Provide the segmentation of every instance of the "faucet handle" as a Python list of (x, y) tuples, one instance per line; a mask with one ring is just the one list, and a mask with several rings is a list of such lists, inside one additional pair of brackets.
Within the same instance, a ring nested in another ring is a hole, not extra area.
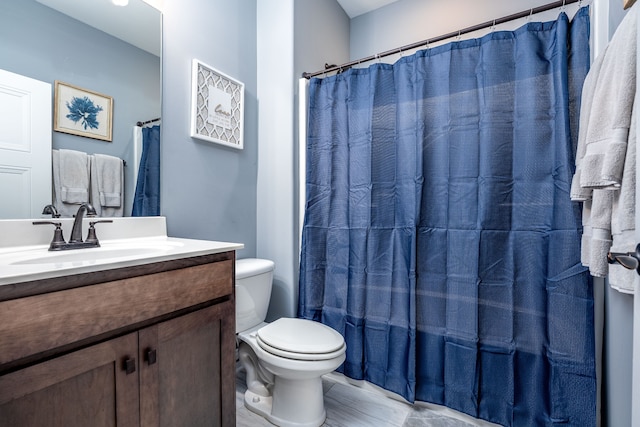
[(91, 243), (96, 245), (99, 246), (99, 242), (96, 235), (95, 228), (95, 224), (102, 223), (111, 223), (114, 221), (112, 220), (99, 220), (97, 221), (90, 221), (89, 224), (89, 228), (88, 232), (87, 237), (85, 240), (86, 243)]
[(49, 247), (49, 251), (60, 250), (66, 243), (63, 236), (63, 232), (61, 226), (62, 226), (61, 222), (45, 221), (35, 221), (31, 223), (34, 225), (47, 225), (47, 224), (55, 226), (54, 235)]
[(54, 205), (48, 204), (43, 209), (42, 214), (49, 215), (53, 216), (51, 217), (54, 218), (58, 218), (62, 215), (60, 215)]

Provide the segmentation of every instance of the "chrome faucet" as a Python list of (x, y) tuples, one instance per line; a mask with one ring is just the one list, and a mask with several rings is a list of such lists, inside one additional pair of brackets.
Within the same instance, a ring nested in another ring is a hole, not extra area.
[(78, 209), (77, 213), (76, 213), (70, 238), (68, 243), (82, 243), (82, 225), (85, 212), (87, 216), (95, 216), (96, 214), (95, 208), (89, 203), (82, 203)]

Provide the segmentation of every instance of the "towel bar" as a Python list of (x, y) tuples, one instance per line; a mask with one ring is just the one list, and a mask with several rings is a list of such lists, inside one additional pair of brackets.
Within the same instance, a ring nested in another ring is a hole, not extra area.
[(617, 263), (628, 269), (635, 269), (640, 276), (640, 244), (638, 244), (634, 252), (619, 253), (615, 252), (609, 252), (607, 256), (608, 261), (611, 265)]

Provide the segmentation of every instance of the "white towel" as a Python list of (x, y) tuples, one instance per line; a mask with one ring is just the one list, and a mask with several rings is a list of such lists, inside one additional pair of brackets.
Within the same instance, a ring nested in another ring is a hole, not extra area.
[(117, 157), (100, 154), (95, 154), (91, 156), (91, 200), (96, 212), (100, 216), (122, 216), (124, 211), (123, 206), (123, 183), (124, 179), (123, 160)]
[(580, 185), (585, 188), (615, 188), (620, 186), (625, 158), (636, 84), (637, 11), (632, 9), (624, 18), (603, 54), (596, 60), (598, 64), (594, 74), (586, 79), (582, 99), (590, 98), (589, 108), (584, 110), (588, 122), (586, 127), (579, 130), (584, 133), (582, 140), (584, 147), (584, 156), (581, 161)]
[(88, 155), (83, 152), (73, 150), (59, 149), (59, 163), (60, 185), (61, 192), (60, 197), (62, 202), (74, 204), (81, 204), (89, 201), (89, 162)]
[[(54, 205), (62, 217), (72, 217), (77, 211), (79, 204), (89, 201), (89, 167), (87, 154), (70, 150), (52, 150), (52, 161), (53, 189), (52, 193)], [(78, 167), (74, 174), (69, 174), (67, 169), (71, 167)], [(82, 158), (87, 159), (87, 163), (84, 167)], [(86, 180), (86, 189), (84, 186)]]
[(616, 266), (611, 269), (607, 262), (607, 252), (616, 247), (621, 252), (633, 251), (629, 248), (629, 234), (633, 235), (635, 227), (635, 117), (632, 121), (633, 104), (636, 88), (637, 6), (628, 12), (605, 50), (595, 61), (584, 82), (576, 163), (576, 172), (572, 180), (571, 199), (575, 201), (583, 201), (583, 232), (581, 258), (583, 264), (588, 266), (592, 275), (602, 277), (611, 272), (610, 282), (618, 288), (633, 285), (633, 281), (626, 283), (628, 274)]
[(593, 188), (589, 187), (584, 187), (581, 185), (582, 165), (582, 161), (585, 156), (587, 144), (586, 139), (587, 134), (586, 129), (589, 127), (590, 113), (592, 109), (595, 88), (598, 83), (601, 70), (606, 51), (606, 47), (604, 52), (594, 60), (583, 84), (580, 114), (579, 121), (579, 128), (578, 143), (576, 157), (576, 170), (572, 180), (570, 195), (571, 199), (575, 201), (584, 201), (591, 200)]
[(94, 154), (95, 164), (95, 168), (92, 169), (95, 173), (99, 194), (99, 205), (105, 207), (120, 207), (122, 202), (122, 188), (123, 162), (121, 158), (100, 154)]
[(592, 200), (584, 203), (583, 210), (583, 231), (581, 258), (583, 264), (589, 267), (590, 273), (596, 277), (605, 277), (608, 272), (608, 264), (607, 255), (612, 244), (611, 231), (611, 219), (614, 196), (614, 191), (597, 189), (592, 191)]

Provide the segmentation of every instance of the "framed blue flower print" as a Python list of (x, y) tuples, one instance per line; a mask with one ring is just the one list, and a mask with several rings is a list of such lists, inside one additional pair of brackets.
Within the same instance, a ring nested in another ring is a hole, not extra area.
[(112, 142), (112, 136), (113, 97), (108, 96), (59, 81), (55, 81), (54, 124), (54, 131)]

